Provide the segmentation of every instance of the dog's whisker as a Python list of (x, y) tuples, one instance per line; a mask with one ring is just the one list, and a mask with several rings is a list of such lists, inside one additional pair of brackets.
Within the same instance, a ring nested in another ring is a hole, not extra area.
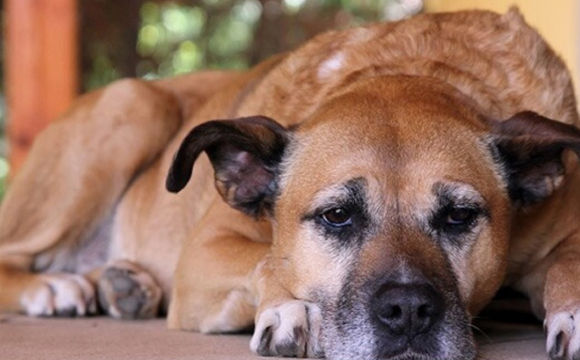
[[(472, 323), (470, 323), (469, 326), (483, 336), (487, 341), (487, 345), (497, 351), (499, 349), (497, 345), (494, 341), (484, 330)], [(492, 360), (491, 358), (486, 355), (479, 355), (481, 356), (477, 359), (480, 360), (485, 360), (487, 359)], [(503, 356), (502, 355), (501, 360), (510, 360)], [(480, 319), (483, 317), (474, 317), (474, 319)], [(497, 360), (497, 358), (492, 359)]]
[(469, 326), (470, 327), (475, 330), (483, 336), (491, 343), (493, 343), (493, 340), (480, 328), (472, 323), (470, 323)]

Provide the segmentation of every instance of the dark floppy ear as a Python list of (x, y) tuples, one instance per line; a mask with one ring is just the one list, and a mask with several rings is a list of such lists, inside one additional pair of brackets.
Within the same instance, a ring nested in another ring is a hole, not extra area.
[(259, 116), (229, 120), (217, 120), (204, 123), (194, 128), (185, 138), (176, 154), (166, 180), (166, 188), (172, 192), (178, 192), (185, 187), (191, 177), (194, 163), (200, 154), (205, 150), (215, 171), (215, 183), (219, 193), (225, 201), (233, 207), (255, 217), (270, 214), (277, 191), (277, 172), (286, 146), (288, 142), (288, 131), (282, 126), (270, 118)]
[(571, 149), (580, 157), (580, 132), (576, 127), (552, 120), (532, 112), (521, 112), (502, 122), (491, 122), (491, 129), (494, 136), (494, 144), (502, 164), (506, 172), (509, 194), (512, 200), (524, 206), (539, 202), (549, 197), (562, 182), (565, 171), (562, 156), (564, 150)]

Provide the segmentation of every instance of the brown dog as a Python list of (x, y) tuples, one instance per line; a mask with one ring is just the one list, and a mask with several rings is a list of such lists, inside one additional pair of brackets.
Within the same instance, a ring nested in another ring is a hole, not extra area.
[(256, 325), (250, 348), (259, 354), (338, 359), (473, 359), (476, 353), (468, 321), (505, 285), (511, 285), (529, 295), (536, 314), (546, 319), (548, 352), (553, 360), (580, 357), (580, 175), (576, 153), (580, 152), (579, 120), (569, 74), (562, 63), (514, 9), (503, 16), (481, 11), (419, 16), (411, 20), (323, 34), (292, 53), (268, 60), (247, 73), (204, 73), (153, 83), (125, 79), (81, 98), (69, 112), (39, 137), (28, 161), (10, 188), (0, 214), (0, 309), (26, 312), (32, 315), (87, 314), (97, 311), (95, 298), (106, 312), (117, 318), (149, 317), (168, 309), (168, 327), (210, 333), (235, 331)]

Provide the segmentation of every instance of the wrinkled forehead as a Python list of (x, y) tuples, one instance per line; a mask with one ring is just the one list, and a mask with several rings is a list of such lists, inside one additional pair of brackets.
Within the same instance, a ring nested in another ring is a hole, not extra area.
[(338, 191), (352, 179), (365, 179), (369, 188), (382, 197), (404, 196), (413, 202), (430, 201), (422, 195), (437, 192), (434, 188), (442, 183), (464, 183), (484, 192), (487, 187), (497, 187), (498, 180), (483, 129), (454, 109), (427, 102), (406, 101), (393, 96), (389, 97), (372, 92), (363, 94), (359, 92), (340, 97), (329, 103), (318, 112), (309, 124), (297, 130), (292, 148), (288, 155), (283, 171), (282, 188), (296, 199), (302, 198), (305, 202), (320, 195), (320, 190)]

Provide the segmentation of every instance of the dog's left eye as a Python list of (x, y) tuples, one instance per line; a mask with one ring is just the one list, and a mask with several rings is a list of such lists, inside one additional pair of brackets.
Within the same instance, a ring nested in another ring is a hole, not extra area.
[(322, 220), (327, 224), (334, 227), (343, 227), (352, 224), (352, 218), (350, 213), (348, 210), (338, 207), (340, 208), (335, 208), (325, 211), (321, 216)]
[(480, 217), (485, 216), (486, 212), (480, 207), (475, 205), (471, 206), (461, 205), (449, 204), (443, 207), (435, 213), (431, 221), (432, 230), (434, 230), (437, 235), (456, 236), (468, 233), (474, 229), (478, 223)]
[(475, 218), (477, 214), (476, 210), (471, 208), (457, 207), (459, 208), (454, 208), (450, 209), (446, 215), (446, 226), (458, 226), (467, 225), (471, 223)]
[(440, 211), (438, 215), (434, 218), (433, 227), (443, 233), (450, 235), (458, 235), (469, 231), (477, 221), (479, 214), (479, 210), (476, 208), (461, 206), (448, 206)]

